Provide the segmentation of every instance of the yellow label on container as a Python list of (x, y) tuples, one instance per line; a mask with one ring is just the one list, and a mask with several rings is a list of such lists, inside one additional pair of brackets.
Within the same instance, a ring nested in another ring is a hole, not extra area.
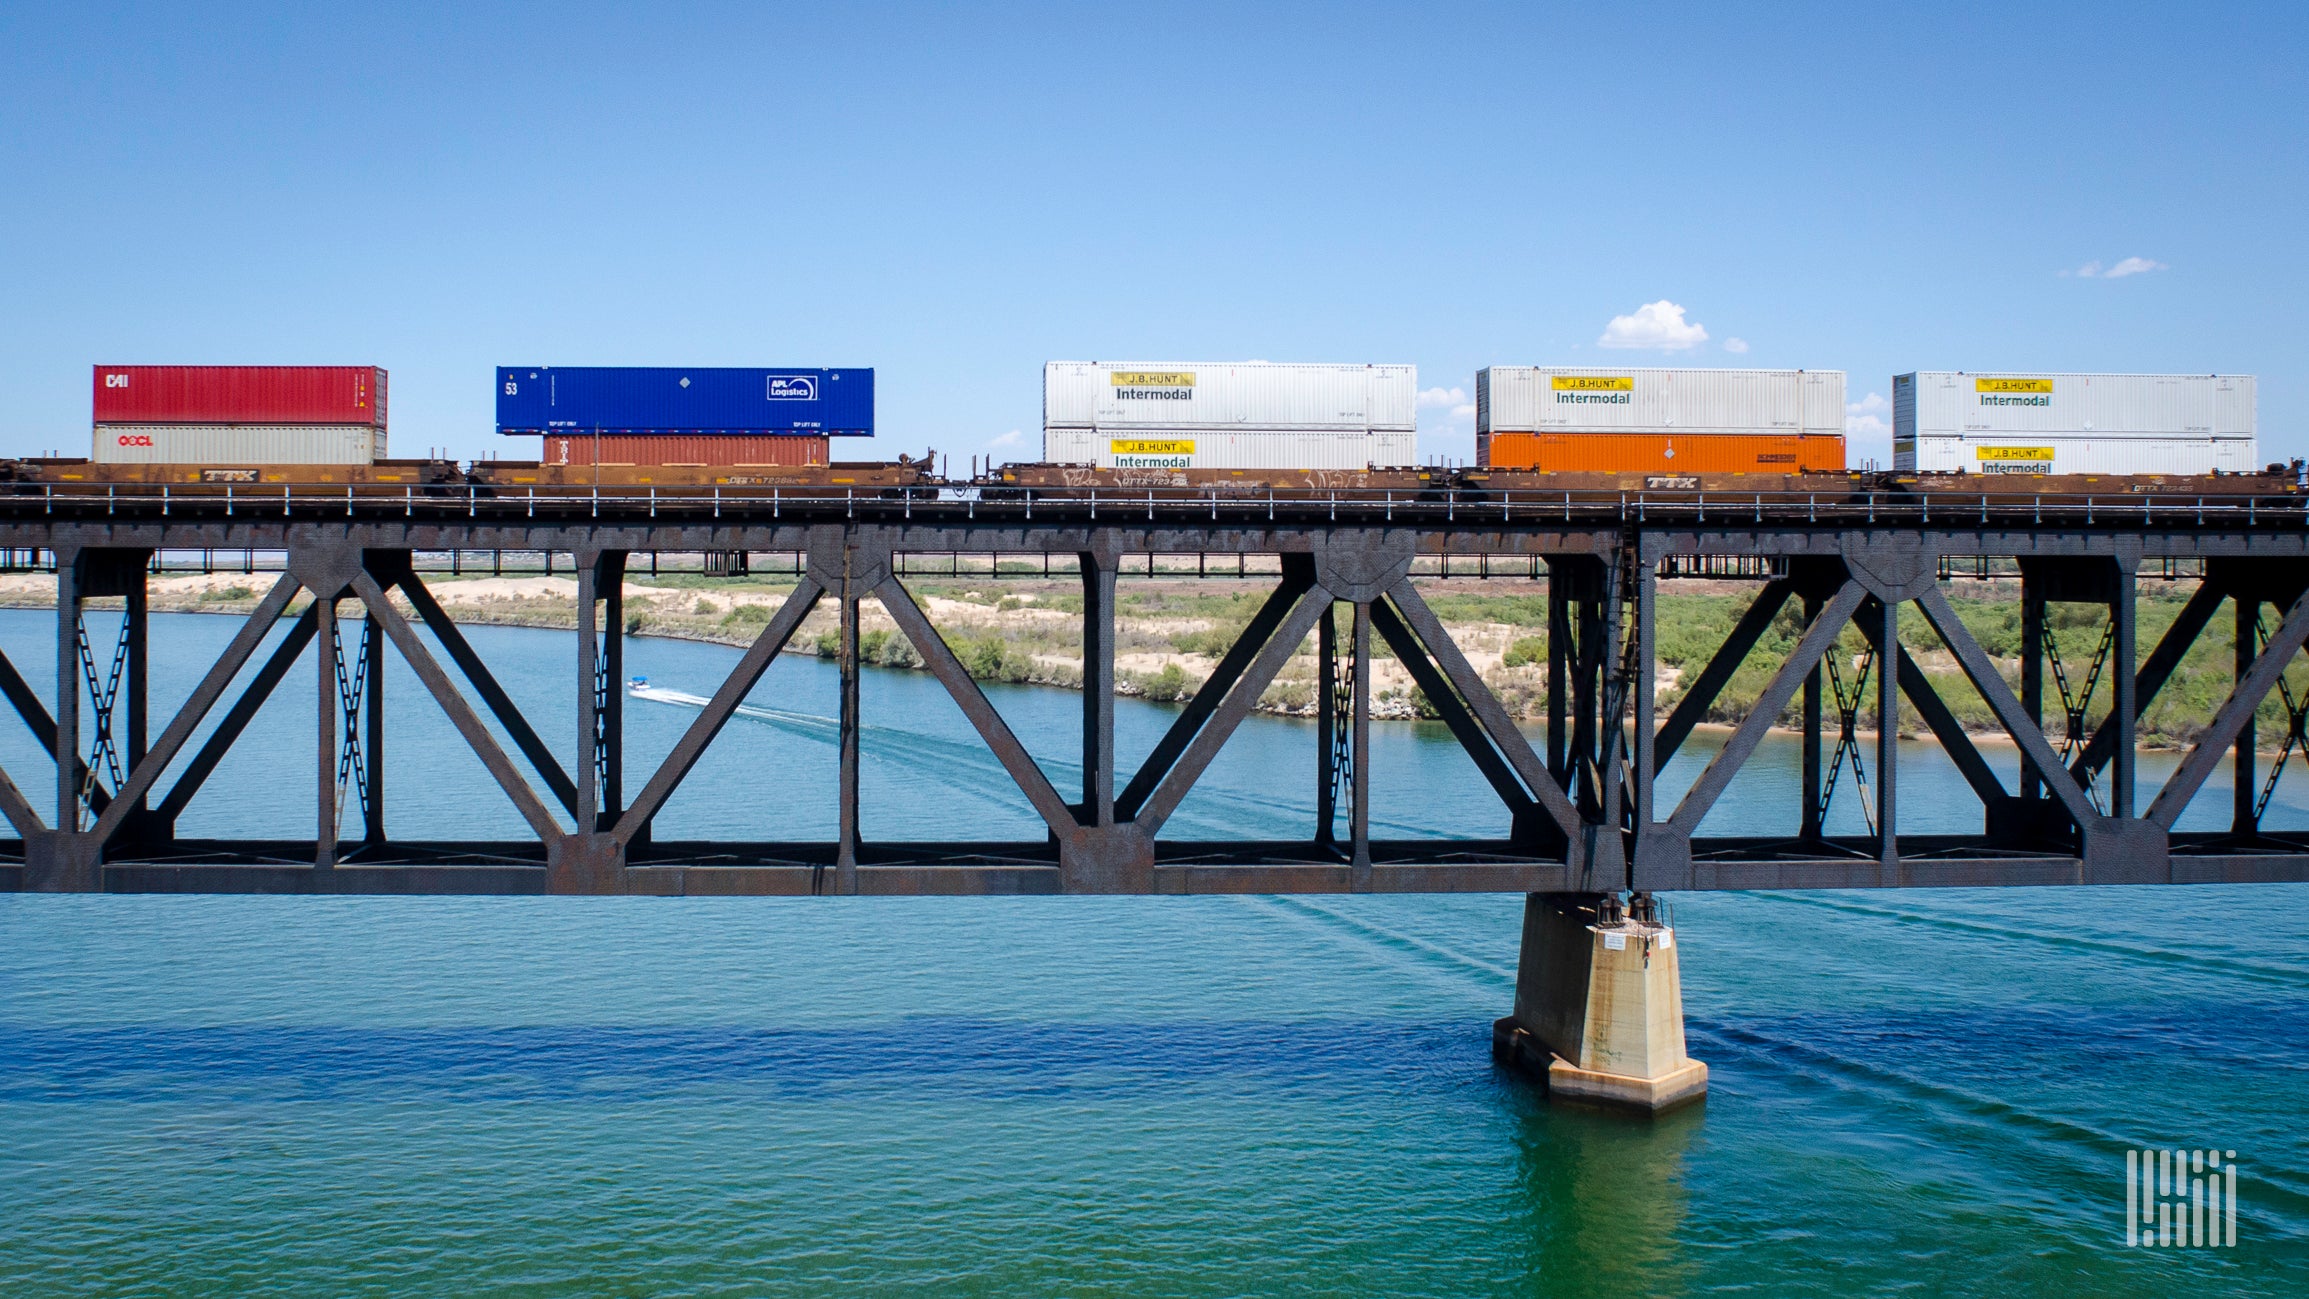
[(1110, 439), (1110, 454), (1117, 456), (1192, 456), (1195, 451), (1195, 442), (1191, 439)]
[(1983, 462), (1998, 461), (2036, 461), (2049, 462), (2054, 459), (2055, 451), (2054, 447), (2038, 446), (1983, 446), (1976, 448), (1977, 459)]
[(1110, 385), (1117, 387), (1194, 387), (1195, 375), (1191, 372), (1116, 371), (1110, 374)]
[(1976, 378), (1975, 389), (1977, 393), (2050, 394), (2055, 391), (2054, 380), (2038, 378)]
[(1551, 376), (1551, 388), (1556, 391), (1633, 391), (1633, 376)]

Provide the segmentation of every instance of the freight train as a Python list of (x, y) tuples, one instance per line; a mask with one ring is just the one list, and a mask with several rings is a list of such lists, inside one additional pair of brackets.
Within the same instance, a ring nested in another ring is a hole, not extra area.
[[(541, 460), (390, 458), (386, 453), (386, 371), (372, 367), (95, 367), (94, 457), (0, 460), (0, 483), (55, 492), (160, 485), (195, 494), (305, 487), (383, 493), (773, 492), (818, 487), (928, 496), (968, 488), (984, 499), (1128, 494), (1194, 500), (1266, 495), (1486, 500), (1544, 495), (1838, 495), (1879, 492), (2062, 496), (2129, 494), (2232, 496), (2301, 493), (2301, 465), (2253, 467), (2253, 382), (2249, 377), (1913, 374), (1896, 378), (1896, 426), (1906, 440), (1894, 471), (1848, 470), (1842, 449), (1843, 375), (1801, 371), (1607, 371), (1565, 367), (1490, 367), (1477, 375), (1478, 464), (1468, 467), (1389, 466), (1412, 457), (1416, 372), (1408, 366), (1054, 362), (1045, 369), (1045, 461), (943, 476), (934, 453), (885, 462), (833, 460), (832, 439), (872, 434), (872, 370), (501, 367), (496, 373), (499, 430), (544, 439)], [(2152, 472), (2092, 472), (2098, 460)]]

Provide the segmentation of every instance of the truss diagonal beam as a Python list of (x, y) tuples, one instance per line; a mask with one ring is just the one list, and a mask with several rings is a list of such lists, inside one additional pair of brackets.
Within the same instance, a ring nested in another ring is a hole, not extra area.
[(413, 573), (404, 571), (395, 582), (507, 733), (548, 786), (554, 797), (573, 818), (577, 815), (577, 789), (552, 748), (540, 738), (437, 600)]
[(1407, 576), (1386, 592), (1408, 625), (1431, 651), (1439, 668), (1464, 699), (1476, 720), (1570, 842), (1580, 843), (1585, 824), (1562, 787), (1551, 778), (1545, 764), (1452, 639)]
[[(2135, 691), (2135, 715), (2145, 715), (2156, 697), (2215, 614), (2227, 594), (2216, 582), (2201, 582), (2137, 673)], [(2088, 780), (2113, 758), (2117, 731), (2114, 715), (2103, 720), (2070, 770), (2079, 782)]]
[(612, 836), (619, 844), (630, 844), (681, 784), (824, 594), (823, 588), (805, 575), (779, 609), (614, 826)]
[(989, 701), (894, 573), (873, 591), (977, 731), (1054, 835), (1066, 837), (1078, 824), (1074, 813)]
[(1207, 725), (1201, 729), (1134, 819), (1149, 837), (1156, 835), (1255, 703), (1334, 601), (1331, 593), (1316, 585), (1303, 592), (1276, 632), (1260, 650), (1249, 668), (1228, 692)]
[(456, 687), (370, 573), (361, 570), (352, 579), (353, 589), (471, 748), (541, 841), (551, 845), (565, 833)]
[(287, 634), (181, 773), (155, 811), (161, 820), (171, 821), (180, 816), (305, 649), (316, 633), (318, 602), (314, 602), (291, 625)]
[(1114, 816), (1117, 821), (1132, 820), (1217, 708), (1313, 581), (1311, 574), (1295, 565), (1262, 605), (1204, 683), (1184, 707), (1115, 802)]
[(1416, 684), (1506, 805), (1518, 813), (1534, 805), (1534, 799), (1429, 657), (1424, 648), (1385, 600), (1372, 602), (1372, 623), (1414, 679)]
[[(2006, 796), (2000, 780), (1905, 647), (1896, 645), (1896, 685), (1912, 704), (1963, 777), (1984, 804)], [(1863, 618), (1857, 623), (1882, 662), (1884, 649), (1880, 632), (1873, 619)]]
[(0, 770), (0, 812), (16, 830), (20, 838), (27, 840), (46, 829), (46, 825), (15, 783), (4, 770)]
[(1783, 578), (1767, 583), (1660, 728), (1654, 741), (1653, 774), (1662, 772), (1737, 671), (1794, 592), (1794, 582)]
[(1982, 648), (1963, 624), (1937, 585), (1916, 600), (1936, 632), (2027, 759), (2045, 774), (2044, 786), (2059, 801), (2071, 819), (2080, 827), (2092, 825), (2100, 816), (2085, 791), (2067, 772), (2035, 722)]
[(1693, 834), (1717, 799), (1791, 701), (1805, 679), (1834, 644), (1866, 595), (1859, 583), (1848, 579), (1807, 629), (1792, 655), (1784, 662), (1750, 714), (1740, 724), (1680, 802), (1668, 823), (1687, 837)]
[[(56, 723), (45, 704), (24, 679), (4, 653), (0, 653), (0, 693), (4, 693), (33, 734), (34, 739), (54, 758), (57, 751)], [(92, 808), (100, 814), (108, 806), (111, 796), (99, 779), (91, 776), (83, 759), (75, 753), (72, 759), (75, 785), (88, 791), (87, 798)]]
[(174, 758), (276, 624), (301, 585), (294, 577), (284, 573), (266, 594), (142, 760), (128, 774), (124, 784), (90, 830), (90, 840), (99, 848), (110, 839)]
[(2146, 817), (2169, 832), (2182, 812), (2282, 675), (2309, 636), (2309, 593), (2299, 597), (2276, 632), (2233, 690), (2204, 733), (2151, 804)]

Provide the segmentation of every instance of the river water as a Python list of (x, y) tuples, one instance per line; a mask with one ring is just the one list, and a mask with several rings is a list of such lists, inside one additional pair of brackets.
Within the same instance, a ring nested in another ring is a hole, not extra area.
[[(1489, 1023), (1510, 1006), (1519, 897), (766, 900), (0, 897), (0, 1293), (812, 1293), (842, 1288), (982, 1294), (2083, 1293), (2309, 1293), (2309, 889), (2289, 887), (1723, 894), (1677, 897), (1691, 1051), (1713, 1069), (1707, 1104), (1649, 1123), (1548, 1105), (1488, 1061)], [(784, 658), (663, 814), (665, 838), (832, 836), (832, 668)], [(865, 833), (886, 838), (1032, 837), (1032, 813), (927, 675), (873, 671), (865, 683)], [(521, 836), (524, 827), (403, 666), (390, 659), (389, 827), (402, 837)], [(184, 834), (311, 835), (313, 676), (292, 675), (182, 821)], [(1312, 727), (1253, 717), (1174, 818), (1172, 835), (1282, 837), (1312, 820)], [(2241, 1169), (2236, 1250), (2127, 1250), (2124, 1151), (2154, 1145), (2234, 1150)], [(1440, 726), (1381, 724), (1374, 739), (1374, 833), (1498, 835), (1505, 817)], [(547, 737), (567, 748), (575, 713), (567, 634), (482, 627), (472, 639)], [(1792, 829), (1795, 746), (1774, 738), (1718, 805), (1709, 833)], [(235, 628), (235, 619), (156, 619), (155, 732)], [(1913, 831), (1976, 827), (1978, 806), (1935, 749), (1903, 745), (1902, 820)], [(997, 688), (989, 693), (1064, 790), (1081, 707), (1073, 693)], [(724, 647), (639, 639), (628, 661), (660, 687), (708, 695), (737, 657)], [(51, 619), (0, 612), (0, 646), (34, 682), (53, 679)], [(693, 715), (675, 705), (629, 705), (634, 786)], [(1117, 701), (1125, 770), (1168, 724), (1169, 707)], [(24, 727), (0, 727), (0, 763), (31, 788), (39, 760)], [(2219, 825), (2229, 796), (2216, 779), (2186, 824)], [(2309, 825), (2300, 788), (2285, 787), (2270, 823)], [(1712, 743), (1702, 736), (1668, 778), (1688, 782)], [(1832, 828), (1859, 830), (1849, 792)], [(2172, 766), (2145, 755), (2144, 789)]]

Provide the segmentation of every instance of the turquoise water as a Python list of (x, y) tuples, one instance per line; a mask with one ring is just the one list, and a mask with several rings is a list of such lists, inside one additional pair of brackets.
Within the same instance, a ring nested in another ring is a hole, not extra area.
[[(1520, 898), (769, 900), (0, 897), (0, 1293), (812, 1293), (839, 1288), (992, 1294), (1535, 1293), (2299, 1293), (2309, 1289), (2309, 889), (2265, 887), (1703, 895), (1676, 898), (1692, 1051), (1714, 1070), (1706, 1106), (1649, 1123), (1548, 1106), (1488, 1062), (1488, 1026), (1510, 1003)], [(666, 837), (832, 833), (832, 672), (814, 660), (781, 660), (753, 698), (776, 715), (735, 724), (665, 813)], [(868, 834), (1030, 836), (1032, 816), (926, 676), (875, 672), (865, 684)], [(394, 671), (388, 816), (399, 835), (516, 835), (521, 824), (403, 670)], [(293, 675), (184, 821), (185, 833), (310, 834), (312, 678)], [(2235, 1149), (2242, 1169), (2237, 1251), (2128, 1252), (2123, 1245), (2124, 1150), (2154, 1144)], [(1311, 728), (1252, 718), (1171, 830), (1198, 836), (1294, 834), (1312, 813)], [(1497, 834), (1504, 828), (1487, 788), (1435, 727), (1378, 728), (1379, 833)], [(574, 727), (565, 635), (480, 628), (473, 638), (551, 740)], [(1719, 806), (1710, 831), (1770, 831), (1791, 808), (1792, 746), (1772, 742)], [(1079, 697), (1010, 689), (996, 699), (1064, 789)], [(156, 713), (165, 717), (233, 628), (226, 619), (165, 618)], [(1914, 829), (1966, 827), (1969, 796), (1929, 748), (1904, 752), (1903, 805)], [(640, 640), (630, 661), (657, 684), (706, 695), (736, 656), (718, 647)], [(0, 613), (0, 645), (33, 681), (49, 679), (47, 619)], [(635, 784), (691, 714), (637, 704), (631, 717)], [(1150, 747), (1169, 710), (1121, 702), (1125, 755)], [(0, 728), (0, 765), (32, 785), (29, 735)]]

